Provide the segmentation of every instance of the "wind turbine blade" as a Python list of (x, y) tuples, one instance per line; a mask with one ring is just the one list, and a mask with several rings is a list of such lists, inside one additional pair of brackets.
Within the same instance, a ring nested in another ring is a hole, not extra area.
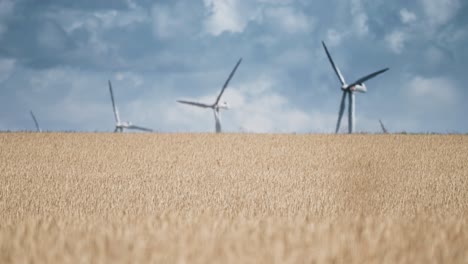
[(384, 134), (387, 134), (388, 132), (381, 120), (379, 118), (379, 122), (381, 126), (382, 130)]
[(184, 104), (186, 104), (200, 107), (205, 108), (209, 108), (213, 106), (201, 103), (188, 101), (181, 100), (177, 100), (177, 102)]
[(41, 130), (38, 123), (36, 118), (31, 109), (30, 113), (35, 124), (36, 128), (38, 132), (41, 132)]
[(339, 113), (336, 128), (335, 133), (338, 133), (340, 127), (341, 121), (345, 108), (345, 101), (347, 93), (347, 91), (343, 91), (342, 97), (340, 105)]
[(349, 87), (359, 84), (361, 84), (370, 79), (375, 77), (380, 74), (389, 70), (389, 68), (385, 68), (385, 69), (380, 70), (365, 76), (359, 79), (352, 84), (348, 86), (351, 86)]
[(324, 48), (328, 58), (334, 70), (342, 85), (344, 85), (345, 84), (345, 80), (339, 69), (335, 64), (324, 42), (322, 40), (322, 44)]
[(148, 128), (143, 127), (134, 125), (130, 125), (130, 126), (125, 127), (128, 129), (142, 130), (141, 131), (153, 132), (153, 130)]
[(242, 58), (240, 58), (234, 68), (230, 74), (228, 78), (224, 84), (222, 89), (217, 98), (215, 102), (215, 106), (216, 105), (218, 104), (221, 97), (229, 83), (231, 79), (235, 73), (238, 67), (242, 61)]
[(114, 98), (113, 91), (110, 79), (108, 82), (109, 86), (109, 90), (110, 92), (111, 98), (113, 109), (114, 114), (116, 122), (116, 123), (120, 123), (120, 120), (117, 108), (116, 107)]

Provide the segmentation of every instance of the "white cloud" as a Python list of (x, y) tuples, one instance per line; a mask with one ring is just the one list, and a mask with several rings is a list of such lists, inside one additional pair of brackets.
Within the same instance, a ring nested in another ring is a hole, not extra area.
[(41, 47), (49, 50), (55, 52), (62, 52), (66, 49), (68, 42), (67, 35), (61, 26), (55, 23), (48, 21), (42, 25), (38, 33), (38, 43)]
[(126, 0), (127, 6), (131, 9), (136, 10), (134, 9), (138, 9), (141, 8), (137, 5), (139, 4), (136, 4), (134, 0)]
[(425, 53), (425, 57), (429, 64), (430, 63), (432, 65), (437, 65), (444, 60), (444, 56), (443, 52), (439, 49), (435, 47), (432, 46), (427, 49)]
[(152, 9), (152, 16), (154, 20), (154, 29), (157, 36), (162, 39), (166, 39), (171, 37), (177, 32), (178, 28), (183, 27), (182, 23), (177, 18), (172, 16), (171, 11), (168, 7), (161, 5), (154, 5)]
[(338, 29), (332, 25), (327, 29), (326, 34), (326, 43), (331, 47), (335, 46), (339, 46), (345, 40), (353, 37), (358, 38), (364, 37), (369, 34), (368, 16), (365, 9), (363, 4), (363, 0), (353, 0), (351, 1), (341, 1), (341, 5), (346, 8), (344, 13), (340, 13), (347, 17), (342, 21), (344, 28), (338, 27)]
[(58, 22), (64, 29), (68, 33), (72, 33), (72, 32), (83, 28), (89, 31), (100, 31), (118, 28), (123, 28), (137, 25), (143, 23), (148, 23), (151, 19), (150, 14), (144, 9), (138, 6), (133, 6), (130, 10), (126, 11), (108, 10), (91, 12), (87, 12), (71, 9), (64, 9), (54, 10), (54, 12), (49, 12), (44, 15), (45, 17)]
[(289, 67), (299, 67), (297, 66), (307, 67), (310, 65), (310, 61), (313, 56), (311, 49), (309, 49), (305, 47), (298, 47), (294, 48), (286, 49), (280, 52), (279, 51), (273, 59), (272, 57), (272, 63), (275, 65), (289, 65)]
[(2, 82), (9, 78), (15, 67), (15, 62), (17, 62), (13, 59), (6, 59), (0, 58), (0, 82)]
[(421, 4), (429, 22), (434, 25), (440, 25), (445, 23), (449, 21), (457, 12), (460, 6), (460, 0), (420, 0)]
[(116, 80), (121, 82), (124, 81), (126, 86), (138, 87), (142, 86), (144, 84), (144, 80), (143, 77), (136, 73), (132, 72), (117, 72), (114, 76)]
[[(88, 39), (85, 47), (81, 47), (88, 53), (100, 54), (104, 54), (108, 53), (110, 49), (109, 45), (105, 43), (102, 39), (102, 32), (104, 28), (103, 24), (105, 23), (98, 17), (106, 17), (101, 15), (95, 16), (94, 14), (90, 14), (84, 13), (80, 11), (70, 10), (60, 10), (59, 12), (46, 14), (46, 16), (52, 20), (57, 21), (59, 25), (61, 25), (66, 33), (70, 35), (74, 34), (75, 30), (77, 32), (84, 30), (89, 33)], [(47, 42), (47, 39), (44, 41)]]
[(405, 32), (396, 30), (386, 36), (385, 39), (387, 45), (394, 53), (399, 54), (401, 53), (404, 47), (405, 42), (407, 39), (406, 33)]
[[(50, 22), (41, 29), (45, 34), (39, 38), (40, 43), (46, 47), (52, 47), (61, 43), (60, 39), (64, 40), (64, 35), (68, 35), (72, 39), (76, 36), (80, 36), (78, 44), (72, 52), (71, 57), (75, 56), (79, 59), (86, 57), (92, 60), (98, 60), (103, 55), (112, 55), (114, 63), (120, 59), (115, 52), (118, 48), (118, 43), (105, 41), (105, 35), (106, 31), (117, 28), (123, 28), (137, 26), (151, 20), (148, 13), (139, 7), (136, 9), (132, 9), (128, 11), (120, 11), (110, 10), (91, 12), (85, 12), (80, 10), (64, 9), (56, 10), (52, 12), (45, 13), (44, 16)], [(64, 31), (65, 34), (59, 31)]]
[(7, 26), (0, 23), (0, 40), (2, 36), (5, 32), (6, 32), (8, 28), (6, 27)]
[(354, 16), (354, 21), (353, 25), (358, 36), (363, 36), (367, 34), (369, 30), (368, 28), (367, 21), (368, 19), (366, 14), (362, 13), (361, 13)]
[(410, 11), (405, 8), (404, 8), (400, 10), (400, 19), (402, 23), (407, 24), (411, 23), (415, 21), (416, 21), (417, 17), (414, 13)]
[(451, 26), (444, 28), (444, 30), (438, 32), (437, 37), (437, 41), (447, 48), (452, 49), (453, 45), (455, 45), (458, 43), (464, 46), (468, 37), (468, 31), (465, 27), (461, 27), (459, 28), (452, 25)]
[(296, 10), (291, 7), (273, 7), (265, 10), (265, 16), (271, 21), (279, 26), (275, 28), (281, 29), (283, 32), (290, 33), (296, 33), (309, 32), (313, 30), (315, 22), (314, 23), (313, 18), (307, 16), (300, 11)]
[(302, 132), (311, 127), (310, 120), (307, 114), (289, 103), (288, 99), (282, 95), (274, 92), (275, 81), (266, 76), (262, 76), (251, 83), (244, 84), (235, 89), (235, 87), (226, 93), (226, 98), (234, 97), (232, 102), (233, 110), (231, 114), (233, 120), (232, 121), (244, 130), (250, 132)]
[(265, 26), (269, 26), (282, 33), (286, 33), (291, 34), (309, 32), (313, 31), (315, 27), (315, 19), (311, 16), (307, 15), (292, 5), (292, 1), (258, 0), (247, 1), (233, 0), (204, 0), (205, 8), (208, 14), (204, 22), (206, 32), (215, 36), (218, 36), (224, 32), (239, 33), (243, 32), (250, 22), (255, 22)]
[[(319, 111), (314, 111), (310, 113), (305, 112), (294, 105), (284, 96), (274, 91), (277, 83), (274, 79), (268, 76), (259, 76), (257, 79), (250, 82), (230, 87), (226, 91), (222, 99), (228, 102), (231, 108), (227, 111), (222, 111), (221, 116), (224, 131), (238, 132), (237, 131), (262, 133), (269, 132), (302, 132), (319, 131), (317, 132), (329, 131), (335, 119), (335, 115), (323, 113)], [(167, 113), (164, 115), (173, 126), (182, 126), (191, 131), (214, 131), (214, 117), (211, 109), (204, 109), (183, 105), (178, 105), (175, 107), (167, 108)], [(190, 99), (197, 102), (212, 103), (216, 97), (218, 90), (212, 94)]]
[(434, 108), (444, 107), (449, 105), (453, 105), (457, 100), (457, 89), (455, 84), (449, 79), (442, 77), (438, 77), (426, 78), (419, 76), (414, 76), (410, 81), (408, 87), (409, 94), (413, 100), (420, 103), (420, 104), (429, 105)]
[(150, 20), (149, 16), (147, 12), (140, 8), (136, 8), (129, 11), (123, 11), (121, 12), (114, 10), (105, 11), (101, 12), (94, 12), (94, 16), (99, 19), (101, 24), (104, 29), (119, 28), (127, 27), (135, 24), (148, 22)]
[[(111, 104), (109, 99), (109, 106), (101, 102), (85, 101), (77, 101), (78, 96), (74, 95), (70, 95), (61, 99), (61, 100), (52, 105), (46, 106), (46, 109), (48, 113), (47, 118), (54, 121), (56, 123), (66, 124), (73, 127), (73, 129), (82, 130), (92, 130), (90, 131), (99, 130), (112, 131), (114, 121)], [(123, 117), (121, 112), (120, 114), (124, 120), (126, 120), (124, 115)], [(86, 104), (86, 108), (82, 106)], [(101, 122), (105, 119), (105, 122)], [(61, 129), (67, 129), (66, 127)]]
[(353, 20), (353, 25), (354, 33), (359, 36), (363, 36), (368, 34), (369, 29), (368, 24), (368, 17), (363, 7), (362, 0), (352, 0), (351, 3), (351, 16)]
[(9, 18), (13, 13), (15, 5), (15, 4), (13, 1), (9, 0), (0, 0), (0, 40), (2, 36), (8, 29), (7, 25), (5, 24), (5, 20)]
[(326, 36), (327, 42), (326, 40), (327, 46), (328, 46), (332, 47), (340, 45), (346, 34), (344, 33), (338, 32), (337, 30), (333, 29), (329, 29), (327, 32), (327, 38)]
[(207, 32), (213, 35), (217, 36), (226, 31), (227, 32), (238, 33), (243, 31), (247, 24), (249, 20), (249, 14), (241, 13), (241, 5), (240, 1), (234, 0), (204, 0), (205, 7), (209, 10), (208, 12), (209, 14), (205, 21), (205, 28)]
[(187, 37), (194, 34), (198, 29), (196, 29), (198, 22), (195, 15), (194, 16), (193, 7), (187, 2), (180, 1), (170, 5), (158, 4), (154, 4), (151, 10), (151, 15), (153, 22), (153, 29), (155, 36), (159, 39), (163, 40), (167, 40), (175, 37), (182, 36)]
[(14, 1), (8, 0), (0, 0), (0, 18), (4, 18), (7, 16), (11, 15), (14, 9), (15, 4)]
[[(83, 71), (68, 67), (59, 67), (45, 70), (26, 70), (22, 68), (18, 69), (23, 71), (24, 79), (28, 80), (27, 88), (18, 88), (15, 94), (17, 102), (24, 106), (34, 110), (40, 120), (42, 128), (46, 130), (55, 129), (66, 130), (70, 129), (75, 130), (105, 130), (110, 131), (113, 127), (113, 117), (108, 88), (107, 87), (107, 80), (102, 73), (98, 73), (91, 71)], [(123, 106), (125, 97), (121, 96), (123, 89), (115, 88), (117, 101)]]

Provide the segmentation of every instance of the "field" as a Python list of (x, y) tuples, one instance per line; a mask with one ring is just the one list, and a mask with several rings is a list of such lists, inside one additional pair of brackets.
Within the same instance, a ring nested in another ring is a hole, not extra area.
[(308, 135), (192, 134), (17, 133), (0, 133), (0, 263), (308, 263), (468, 263), (468, 136), (456, 135)]

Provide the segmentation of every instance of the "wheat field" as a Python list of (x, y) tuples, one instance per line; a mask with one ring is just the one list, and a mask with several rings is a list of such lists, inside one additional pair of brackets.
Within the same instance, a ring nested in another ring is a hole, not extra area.
[(0, 263), (370, 263), (468, 263), (468, 136), (458, 135), (340, 135), (158, 134), (62, 133), (0, 133)]

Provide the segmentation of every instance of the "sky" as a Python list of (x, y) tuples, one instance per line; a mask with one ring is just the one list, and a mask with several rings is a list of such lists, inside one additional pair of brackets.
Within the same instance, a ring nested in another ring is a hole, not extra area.
[[(391, 69), (366, 83), (369, 92), (356, 95), (356, 132), (381, 132), (378, 120), (382, 120), (390, 132), (437, 133), (468, 133), (468, 89), (464, 85), (468, 80), (468, 2), (461, 0), (417, 0), (413, 1), (357, 0), (310, 1), (306, 0), (107, 0), (0, 0), (0, 130), (35, 130), (29, 111), (33, 111), (42, 129), (50, 131), (113, 131), (115, 124), (107, 82), (111, 79), (121, 119), (162, 132), (214, 132), (214, 118), (211, 109), (201, 109), (176, 103), (179, 98), (212, 104), (239, 57), (244, 59), (221, 99), (229, 104), (230, 109), (220, 113), (224, 132), (285, 133), (334, 133), (341, 95), (340, 84), (324, 52), (321, 41), (325, 42), (334, 60), (349, 83), (365, 75), (386, 67)], [(340, 131), (347, 131), (346, 114)]]

